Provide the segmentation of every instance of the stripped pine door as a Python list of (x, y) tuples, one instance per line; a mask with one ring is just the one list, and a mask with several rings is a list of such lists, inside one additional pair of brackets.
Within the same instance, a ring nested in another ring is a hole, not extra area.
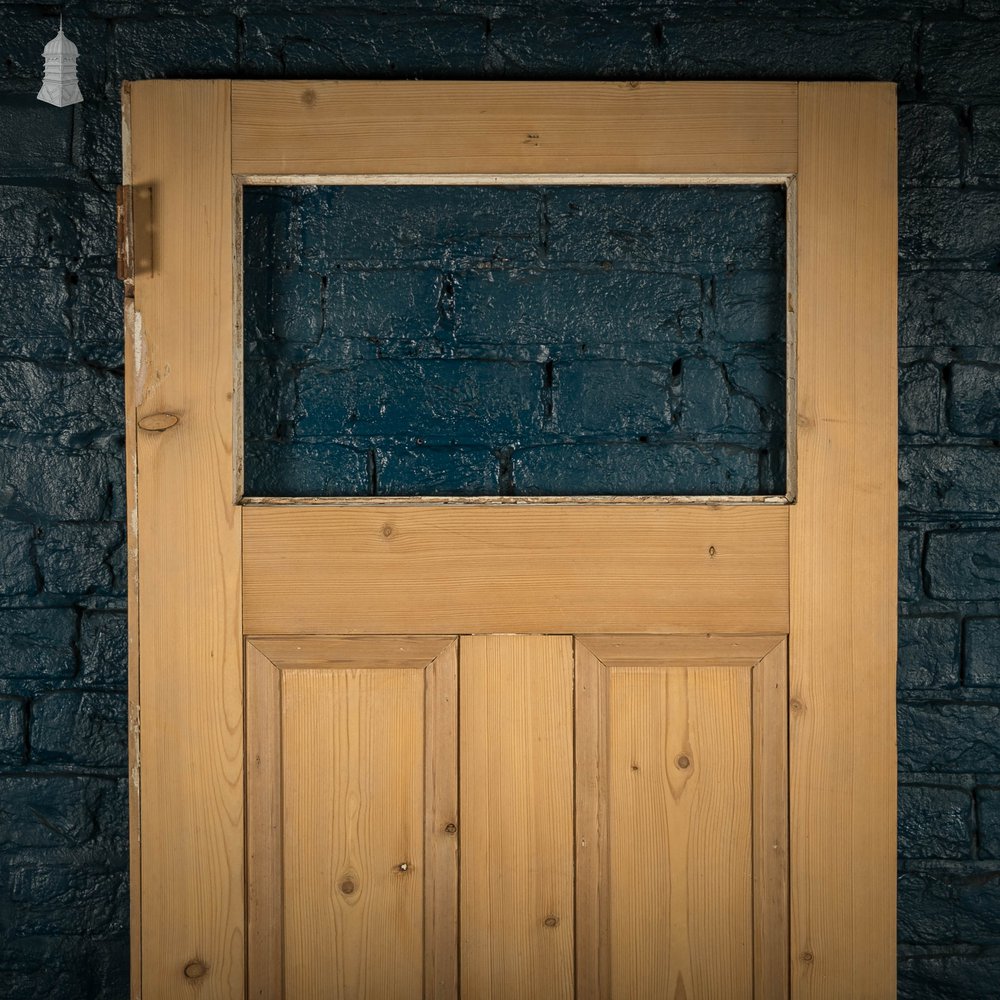
[[(120, 209), (126, 301), (129, 498), (133, 996), (158, 998), (559, 1000), (881, 1000), (895, 993), (895, 131), (894, 91), (885, 84), (536, 84), (148, 81), (125, 85), (125, 182)], [(784, 183), (789, 197), (789, 493), (780, 497), (415, 500), (384, 502), (243, 497), (239, 242), (242, 186), (249, 183), (538, 183), (550, 178), (595, 183)]]

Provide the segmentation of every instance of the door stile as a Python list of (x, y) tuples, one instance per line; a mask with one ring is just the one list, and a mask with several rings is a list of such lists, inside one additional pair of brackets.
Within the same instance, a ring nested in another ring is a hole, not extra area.
[(895, 917), (896, 799), (895, 685), (897, 524), (897, 378), (896, 333), (897, 259), (896, 108), (894, 84), (800, 84), (798, 395), (798, 502), (790, 508), (790, 764), (792, 907), (792, 989), (794, 1000), (881, 1000), (896, 993)]
[(151, 266), (136, 271), (130, 323), (133, 350), (126, 363), (137, 487), (130, 515), (138, 543), (130, 550), (142, 660), (132, 677), (132, 698), (141, 704), (141, 760), (134, 769), (130, 793), (138, 802), (141, 782), (141, 903), (136, 927), (141, 928), (141, 989), (144, 1000), (167, 1000), (197, 985), (204, 1000), (231, 1000), (244, 996), (244, 921), (243, 704), (241, 605), (241, 509), (231, 503), (232, 395), (231, 139), (229, 81), (210, 81), (146, 81), (131, 83), (131, 183), (152, 190), (153, 238)]

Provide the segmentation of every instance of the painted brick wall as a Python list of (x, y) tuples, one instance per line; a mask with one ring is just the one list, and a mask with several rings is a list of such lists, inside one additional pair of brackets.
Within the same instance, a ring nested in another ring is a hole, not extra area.
[(785, 382), (785, 191), (779, 187), (335, 187), (251, 188), (245, 193), (245, 487), (248, 495), (407, 495), (771, 494), (784, 492)]
[[(1000, 4), (995, 0), (601, 0), (541, 3), (409, 0), (382, 5), (344, 0), (334, 8), (249, 0), (241, 4), (83, 0), (61, 6), (0, 0), (0, 632), (0, 993), (13, 998), (124, 998), (127, 994), (125, 687), (120, 295), (112, 275), (114, 188), (119, 173), (117, 92), (120, 79), (165, 76), (715, 79), (753, 78), (895, 80), (900, 84), (902, 457), (900, 720), (900, 996), (914, 1000), (982, 998), (1000, 994), (1000, 193)], [(84, 105), (60, 111), (35, 101), (43, 47), (62, 9), (80, 52)]]

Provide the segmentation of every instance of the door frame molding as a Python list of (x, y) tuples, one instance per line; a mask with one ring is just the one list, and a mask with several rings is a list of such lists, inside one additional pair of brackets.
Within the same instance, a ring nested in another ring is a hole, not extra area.
[[(171, 997), (185, 980), (199, 980), (204, 997), (242, 997), (245, 986), (243, 609), (243, 518), (252, 512), (233, 500), (237, 368), (234, 362), (234, 188), (250, 177), (467, 175), (541, 179), (589, 174), (632, 181), (638, 175), (714, 184), (728, 178), (789, 179), (795, 202), (790, 303), (797, 329), (787, 375), (796, 400), (788, 415), (790, 460), (796, 455), (796, 501), (783, 507), (788, 534), (791, 995), (794, 999), (881, 998), (895, 994), (895, 869), (896, 793), (895, 689), (897, 498), (896, 280), (897, 224), (895, 87), (885, 83), (566, 83), (280, 82), (206, 80), (127, 82), (123, 88), (125, 215), (135, 247), (126, 281), (126, 434), (128, 509), (132, 995)], [(608, 526), (628, 523), (634, 513), (701, 516), (721, 498), (682, 508), (657, 499), (642, 506), (605, 507)], [(385, 538), (407, 539), (438, 505), (394, 508)], [(559, 532), (595, 511), (585, 503), (533, 507)], [(749, 516), (778, 513), (758, 498), (740, 507)], [(639, 631), (672, 631), (653, 620)]]

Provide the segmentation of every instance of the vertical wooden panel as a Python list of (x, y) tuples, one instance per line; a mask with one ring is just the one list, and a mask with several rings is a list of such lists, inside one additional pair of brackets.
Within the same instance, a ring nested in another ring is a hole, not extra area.
[(246, 656), (247, 829), (246, 833), (247, 883), (247, 973), (250, 1000), (282, 1000), (283, 992), (282, 805), (281, 715), (281, 685), (279, 669), (252, 643), (247, 643)]
[(420, 669), (283, 670), (282, 717), (284, 854), (285, 995), (290, 998), (415, 998), (423, 997), (424, 953), (423, 933), (424, 713), (424, 675)]
[(425, 997), (429, 1000), (455, 1000), (458, 996), (458, 873), (458, 804), (458, 643), (453, 641), (426, 669), (425, 804), (425, 910), (424, 923), (425, 945)]
[(753, 726), (753, 766), (754, 920), (755, 924), (754, 947), (755, 997), (759, 1000), (787, 1000), (789, 987), (788, 846), (788, 740), (787, 641), (781, 641), (754, 666), (752, 678)]
[(608, 680), (608, 749), (611, 996), (637, 1000), (714, 997), (753, 998), (753, 962), (750, 672), (744, 669), (699, 667), (658, 669), (612, 668)]
[(504, 635), (463, 637), (460, 642), (461, 906), (461, 995), (479, 1000), (519, 997), (571, 998), (574, 987), (573, 954), (574, 897), (573, 878), (573, 683), (572, 640), (565, 636)]
[(609, 995), (610, 947), (609, 915), (610, 911), (607, 823), (608, 819), (607, 752), (607, 669), (587, 645), (577, 639), (574, 646), (575, 664), (574, 698), (575, 702), (576, 904), (576, 1000), (607, 1000)]
[[(155, 238), (151, 271), (136, 276), (133, 353), (126, 366), (139, 429), (136, 435), (138, 548), (142, 786), (142, 979), (144, 1000), (175, 997), (197, 982), (202, 1000), (243, 997), (244, 974), (243, 751), (240, 553), (240, 510), (231, 505), (232, 277), (231, 261), (230, 88), (228, 81), (156, 81), (131, 84), (131, 183), (152, 188)], [(160, 414), (173, 414), (179, 421), (164, 431), (142, 430), (143, 419)]]
[(792, 995), (798, 1000), (886, 998), (895, 995), (895, 754), (896, 408), (896, 103), (892, 84), (801, 84), (800, 89), (798, 399), (798, 503), (791, 509), (790, 596)]

